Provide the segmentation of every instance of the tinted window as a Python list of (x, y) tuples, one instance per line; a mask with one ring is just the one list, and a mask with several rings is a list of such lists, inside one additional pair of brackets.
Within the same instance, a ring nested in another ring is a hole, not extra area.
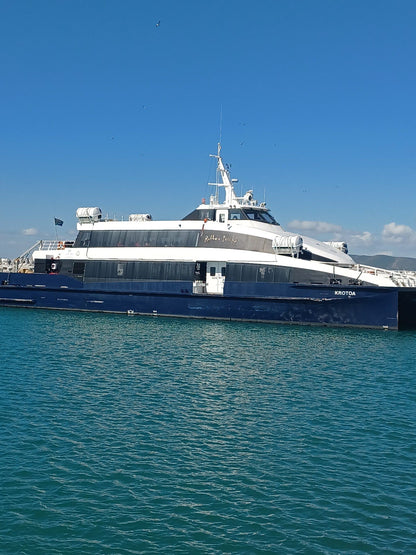
[(269, 212), (263, 210), (249, 209), (244, 209), (243, 211), (248, 219), (250, 219), (254, 221), (258, 221), (264, 223), (279, 225), (273, 217)]
[(89, 231), (80, 231), (75, 241), (74, 246), (76, 248), (89, 247), (90, 245), (90, 238), (91, 232)]
[(208, 209), (195, 210), (183, 218), (183, 220), (195, 220), (197, 221), (210, 220), (214, 221), (215, 219), (216, 212), (214, 209), (210, 209), (206, 208)]
[(229, 211), (229, 219), (232, 220), (239, 220), (246, 219), (246, 217), (243, 211), (239, 209), (232, 209), (230, 210)]
[[(87, 246), (98, 248), (107, 247), (163, 247), (167, 246), (178, 247), (188, 247), (195, 246), (200, 232), (196, 230), (145, 230), (125, 231), (116, 230), (112, 231), (93, 231), (90, 238), (78, 236), (76, 247)], [(86, 242), (88, 238), (88, 245)]]
[[(148, 280), (163, 281), (168, 280), (185, 281), (187, 280), (192, 281), (194, 278), (195, 264), (190, 262), (158, 262), (142, 261), (138, 262), (128, 261), (123, 262), (109, 261), (91, 261), (86, 263), (85, 278), (90, 282), (116, 281), (121, 280)], [(74, 273), (84, 271), (85, 263), (80, 263), (76, 262), (74, 265)]]
[(85, 270), (85, 263), (83, 262), (74, 262), (73, 267), (73, 274), (76, 275), (83, 275)]
[(227, 265), (227, 281), (248, 282), (261, 282), (278, 283), (292, 281), (290, 273), (291, 272), (290, 268), (279, 267), (275, 266), (265, 266), (246, 264), (235, 264), (231, 263)]

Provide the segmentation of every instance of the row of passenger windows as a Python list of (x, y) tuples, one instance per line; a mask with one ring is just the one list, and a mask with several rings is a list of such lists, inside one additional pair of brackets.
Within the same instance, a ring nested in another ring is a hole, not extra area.
[(145, 230), (141, 231), (80, 231), (74, 244), (74, 248), (138, 247), (209, 247), (248, 250), (273, 253), (271, 240), (264, 238), (229, 232), (188, 230)]
[[(92, 282), (96, 281), (139, 280), (172, 281), (189, 281), (200, 280), (205, 281), (208, 274), (212, 276), (216, 275), (216, 267), (208, 262), (140, 261), (76, 261), (70, 260), (54, 261), (58, 269), (51, 269), (51, 260), (36, 260), (35, 265), (35, 272), (46, 273), (52, 272), (69, 275)], [(300, 283), (329, 283), (327, 274), (323, 272), (284, 267), (235, 263), (230, 263), (221, 267), (221, 273), (228, 282), (281, 283), (295, 282)]]
[[(152, 262), (148, 261), (132, 262), (90, 261), (85, 264), (85, 268), (80, 267), (78, 263), (74, 262), (74, 273), (80, 274), (84, 268), (84, 278), (89, 281), (96, 281), (120, 279), (132, 280), (185, 281), (191, 281), (197, 279), (205, 281), (207, 272), (213, 277), (217, 270), (208, 263), (178, 262)], [(221, 273), (228, 281), (249, 282), (284, 282), (289, 281), (290, 269), (277, 267), (246, 264), (230, 264), (221, 268)]]
[(328, 273), (299, 268), (294, 268), (274, 266), (243, 264), (227, 264), (226, 274), (227, 280), (239, 282), (276, 283), (291, 283), (326, 284), (330, 283)]
[(263, 282), (274, 283), (287, 282), (289, 281), (291, 269), (281, 267), (246, 264), (228, 264), (226, 270), (226, 277), (228, 281), (245, 282)]
[[(84, 278), (88, 281), (119, 280), (117, 279), (134, 280), (179, 281), (192, 281), (196, 279), (205, 281), (207, 272), (213, 277), (216, 273), (215, 267), (205, 262), (163, 262), (151, 261), (129, 262), (99, 261), (90, 261), (85, 264)], [(268, 283), (298, 282), (303, 283), (327, 283), (327, 277), (324, 273), (298, 269), (272, 266), (245, 264), (229, 264), (221, 267), (221, 274), (226, 277), (226, 281)], [(74, 275), (75, 273), (75, 265), (80, 263), (74, 262)], [(77, 271), (83, 269), (78, 266)]]
[(198, 241), (199, 231), (195, 230), (162, 230), (156, 231), (152, 230), (134, 231), (115, 230), (113, 231), (81, 231), (78, 235), (74, 245), (75, 248), (88, 247), (96, 248), (109, 247), (195, 247)]
[[(87, 281), (130, 280), (185, 281), (201, 280), (205, 281), (207, 273), (212, 276), (216, 275), (216, 268), (208, 262), (176, 262), (138, 261), (132, 262), (100, 261), (76, 262), (66, 261), (60, 270), (61, 273), (71, 273), (75, 276), (84, 277)], [(221, 273), (227, 281), (246, 282), (262, 282), (275, 283), (288, 282), (294, 269), (270, 266), (246, 264), (236, 264), (230, 263), (221, 267)]]
[(123, 262), (95, 261), (93, 262), (88, 262), (85, 269), (85, 280), (92, 280), (122, 279), (133, 280), (149, 280), (168, 281), (172, 280), (181, 281), (191, 281), (194, 279), (195, 263), (179, 262), (153, 262), (148, 261), (134, 262)]

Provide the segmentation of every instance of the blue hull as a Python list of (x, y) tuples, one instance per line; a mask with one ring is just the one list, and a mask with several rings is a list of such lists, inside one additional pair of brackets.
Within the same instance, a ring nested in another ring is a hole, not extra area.
[(226, 283), (223, 295), (192, 294), (192, 282), (136, 282), (84, 283), (71, 277), (63, 275), (0, 273), (0, 306), (18, 306), (23, 307), (139, 314), (264, 322), (308, 324), (398, 329), (399, 325), (398, 306), (398, 290), (394, 288), (351, 286), (347, 287), (318, 285), (246, 283), (234, 282)]

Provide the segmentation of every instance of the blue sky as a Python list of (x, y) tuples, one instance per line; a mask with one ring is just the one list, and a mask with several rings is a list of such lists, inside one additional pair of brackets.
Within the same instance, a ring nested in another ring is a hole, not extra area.
[(215, 152), (221, 129), (222, 153), (243, 191), (252, 187), (259, 201), (265, 197), (269, 208), (284, 228), (324, 240), (347, 240), (351, 253), (366, 254), (384, 253), (416, 257), (416, 106), (416, 3), (412, 0), (257, 0), (164, 1), (118, 0), (20, 0), (16, 2), (0, 0), (0, 256), (15, 257), (40, 238), (55, 238), (54, 216), (64, 220), (64, 226), (58, 230), (60, 238), (72, 238), (76, 232), (75, 210), (80, 206), (100, 206), (104, 214), (120, 217), (139, 212), (151, 213), (156, 220), (182, 218), (211, 193), (207, 183), (215, 178), (215, 165), (208, 155)]

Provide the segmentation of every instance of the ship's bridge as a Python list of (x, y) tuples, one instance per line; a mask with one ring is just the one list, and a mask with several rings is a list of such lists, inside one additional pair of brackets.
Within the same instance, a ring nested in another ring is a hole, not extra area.
[(221, 222), (230, 221), (242, 221), (246, 220), (275, 225), (279, 225), (269, 211), (260, 208), (250, 207), (231, 208), (227, 209), (223, 207), (216, 209), (202, 204), (201, 206), (183, 218), (183, 220), (206, 221), (217, 221)]

